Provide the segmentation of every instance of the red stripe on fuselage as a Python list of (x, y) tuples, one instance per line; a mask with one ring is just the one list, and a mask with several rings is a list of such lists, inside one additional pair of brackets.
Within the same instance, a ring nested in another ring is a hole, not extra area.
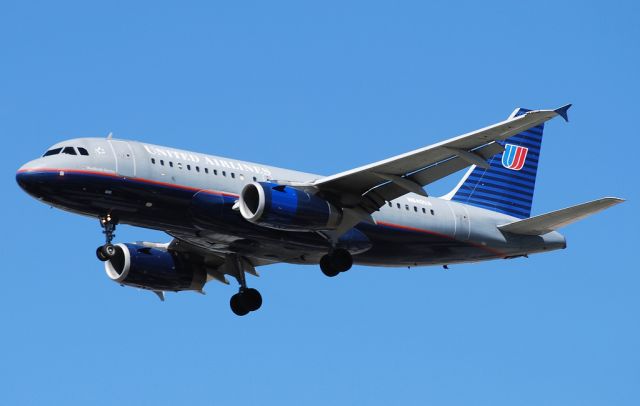
[[(37, 172), (56, 173), (72, 173), (84, 175), (94, 175), (123, 180), (130, 180), (138, 182), (166, 187), (175, 188), (196, 192), (203, 192), (212, 194), (237, 198), (240, 195), (209, 189), (204, 189), (147, 179), (134, 177), (124, 177), (114, 173), (96, 171), (72, 169), (36, 168), (32, 169), (28, 169), (18, 170), (17, 173)], [(394, 228), (402, 230), (427, 234), (444, 238), (454, 241), (458, 241), (452, 236), (429, 230), (402, 225), (381, 221), (377, 221), (376, 224), (385, 227)], [(500, 257), (504, 257), (507, 255), (501, 252), (477, 243), (468, 241), (459, 241), (461, 242), (486, 251)]]

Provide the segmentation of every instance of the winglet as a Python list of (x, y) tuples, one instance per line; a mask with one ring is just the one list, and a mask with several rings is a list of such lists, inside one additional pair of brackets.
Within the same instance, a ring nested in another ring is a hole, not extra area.
[(568, 111), (572, 104), (568, 104), (554, 110), (554, 112), (561, 116), (567, 123), (568, 121)]

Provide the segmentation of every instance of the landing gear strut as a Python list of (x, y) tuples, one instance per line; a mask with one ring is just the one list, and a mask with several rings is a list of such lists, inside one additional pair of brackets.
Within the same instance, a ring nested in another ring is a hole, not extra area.
[(339, 273), (348, 271), (353, 266), (353, 259), (349, 251), (341, 248), (336, 248), (331, 251), (320, 259), (320, 268), (325, 275), (329, 277), (336, 277)]
[(247, 287), (246, 282), (244, 266), (240, 257), (236, 255), (229, 258), (233, 262), (236, 273), (235, 277), (240, 285), (239, 292), (233, 295), (230, 300), (230, 305), (232, 312), (239, 316), (244, 316), (250, 312), (258, 310), (262, 304), (262, 297), (258, 290)]
[(101, 246), (96, 249), (96, 254), (99, 260), (104, 262), (108, 260), (115, 255), (116, 251), (115, 246), (111, 243), (115, 235), (115, 231), (117, 223), (117, 220), (113, 218), (109, 213), (107, 215), (99, 218), (100, 224), (103, 229), (103, 233), (105, 236), (105, 244)]

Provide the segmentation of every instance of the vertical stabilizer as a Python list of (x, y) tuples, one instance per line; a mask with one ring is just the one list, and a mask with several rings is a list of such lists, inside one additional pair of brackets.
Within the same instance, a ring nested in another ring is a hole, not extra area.
[[(471, 167), (459, 185), (448, 195), (451, 200), (499, 212), (519, 218), (526, 218), (530, 216), (541, 147), (544, 123), (500, 142), (505, 148), (504, 152), (495, 155), (489, 161), (489, 167), (485, 169), (477, 166)], [(510, 117), (519, 116), (531, 110), (520, 108), (514, 111)]]

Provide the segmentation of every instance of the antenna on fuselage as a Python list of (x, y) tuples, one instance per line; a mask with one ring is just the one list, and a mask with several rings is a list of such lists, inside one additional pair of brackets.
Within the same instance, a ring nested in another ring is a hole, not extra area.
[(112, 139), (113, 135), (113, 133), (111, 132), (109, 132), (106, 138), (108, 139)]

